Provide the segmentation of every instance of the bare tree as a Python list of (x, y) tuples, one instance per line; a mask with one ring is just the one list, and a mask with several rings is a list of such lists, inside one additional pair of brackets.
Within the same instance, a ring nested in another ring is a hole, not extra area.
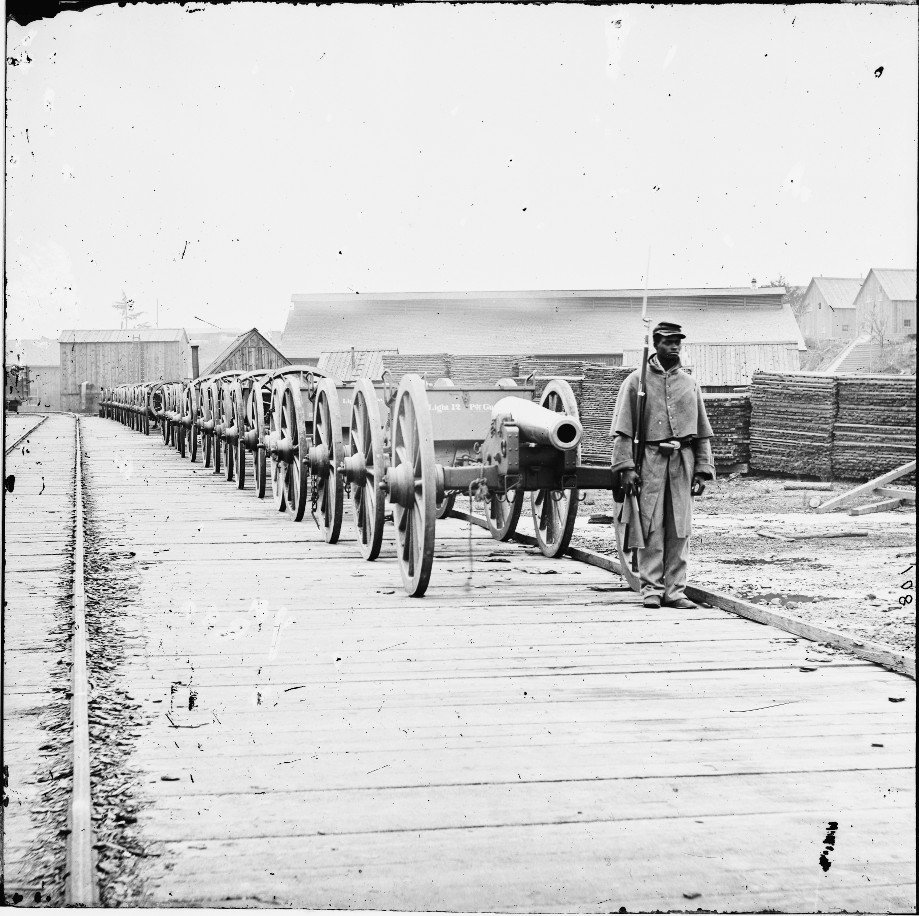
[(871, 339), (881, 349), (881, 358), (889, 342), (890, 331), (889, 322), (889, 317), (877, 303), (872, 303), (868, 309), (862, 327), (863, 332), (869, 334)]
[(763, 285), (767, 288), (784, 287), (785, 291), (783, 298), (783, 305), (788, 303), (791, 307), (796, 319), (800, 319), (808, 311), (805, 300), (806, 287), (789, 285), (783, 274), (781, 274), (775, 279)]

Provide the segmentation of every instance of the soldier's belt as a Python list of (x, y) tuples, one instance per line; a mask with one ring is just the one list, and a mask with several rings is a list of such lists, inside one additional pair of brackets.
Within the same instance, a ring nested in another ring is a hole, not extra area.
[(646, 444), (656, 446), (659, 452), (666, 455), (671, 455), (677, 451), (692, 444), (694, 437), (689, 436), (678, 440), (677, 438)]

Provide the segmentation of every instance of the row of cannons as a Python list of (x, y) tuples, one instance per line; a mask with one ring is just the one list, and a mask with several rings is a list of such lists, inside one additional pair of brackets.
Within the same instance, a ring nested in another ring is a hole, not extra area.
[[(564, 553), (572, 535), (582, 489), (613, 489), (611, 469), (581, 465), (579, 445), (583, 435), (575, 396), (565, 379), (503, 379), (492, 385), (457, 386), (445, 378), (429, 384), (419, 375), (405, 375), (397, 387), (389, 379), (343, 384), (312, 367), (287, 367), (269, 372), (233, 372), (181, 382), (124, 385), (103, 389), (98, 412), (147, 435), (157, 426), (165, 443), (193, 462), (203, 459), (203, 465), (245, 489), (251, 466), (254, 489), (260, 499), (271, 492), (276, 508), (300, 522), (309, 510), (329, 544), (340, 539), (345, 495), (350, 497), (359, 548), (365, 560), (375, 560), (381, 551), (388, 504), (391, 508), (400, 572), (408, 595), (421, 597), (428, 587), (434, 558), (436, 520), (449, 514), (459, 493), (483, 505), (491, 536), (504, 542), (514, 535), (527, 493), (537, 541), (543, 555), (556, 558)], [(620, 555), (627, 579), (636, 588), (635, 566)]]

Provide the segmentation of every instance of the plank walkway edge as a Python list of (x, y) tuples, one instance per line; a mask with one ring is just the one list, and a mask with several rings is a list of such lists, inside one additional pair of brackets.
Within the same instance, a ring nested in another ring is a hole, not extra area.
[[(758, 623), (775, 627), (797, 636), (850, 652), (860, 658), (880, 665), (889, 670), (916, 680), (916, 654), (848, 635), (835, 629), (813, 624), (793, 615), (778, 613), (722, 592), (691, 585), (686, 588), (686, 595), (694, 601), (701, 601)], [(623, 576), (622, 569), (618, 561), (588, 549), (569, 546), (564, 553), (573, 559)], [(479, 516), (454, 508), (448, 516), (488, 529), (487, 521)], [(515, 532), (510, 540), (530, 546), (539, 546), (535, 536)]]

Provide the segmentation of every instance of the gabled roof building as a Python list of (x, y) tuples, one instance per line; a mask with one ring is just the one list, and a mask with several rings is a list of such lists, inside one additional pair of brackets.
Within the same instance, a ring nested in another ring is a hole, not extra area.
[(238, 336), (202, 370), (201, 376), (213, 375), (234, 370), (248, 371), (265, 369), (269, 370), (290, 365), (290, 361), (255, 327)]
[(845, 278), (813, 277), (804, 295), (798, 319), (802, 334), (806, 339), (817, 340), (854, 338), (858, 332), (855, 310), (855, 299), (863, 283), (862, 278)]
[(913, 269), (882, 269), (872, 268), (855, 298), (856, 318), (859, 334), (868, 334), (877, 339), (900, 340), (916, 336), (917, 314), (917, 271)]

